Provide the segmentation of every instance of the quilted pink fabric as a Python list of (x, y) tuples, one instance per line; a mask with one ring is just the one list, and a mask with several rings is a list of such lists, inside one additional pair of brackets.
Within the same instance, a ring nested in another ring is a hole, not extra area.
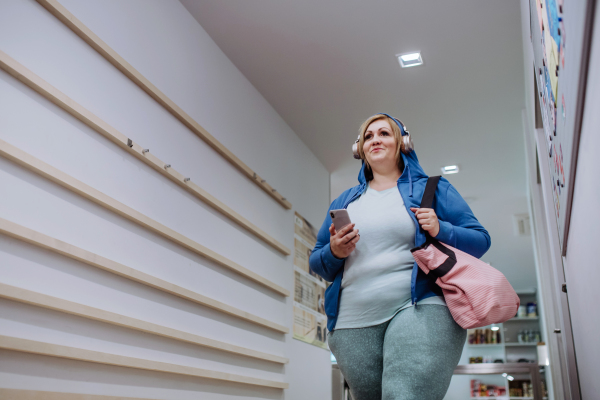
[(412, 250), (413, 255), (419, 267), (427, 274), (433, 274), (438, 277), (436, 282), (442, 289), (446, 302), (455, 321), (462, 327), (466, 329), (480, 327), (495, 323), (501, 323), (515, 316), (520, 304), (520, 299), (508, 281), (502, 273), (491, 266), (472, 256), (459, 250), (436, 241)]

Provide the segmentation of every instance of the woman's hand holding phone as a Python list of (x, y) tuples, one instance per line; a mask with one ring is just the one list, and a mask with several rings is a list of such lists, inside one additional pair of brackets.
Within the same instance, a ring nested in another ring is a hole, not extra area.
[(356, 247), (356, 244), (360, 238), (358, 229), (354, 229), (355, 224), (350, 224), (337, 231), (332, 223), (329, 229), (330, 235), (330, 246), (332, 254), (337, 258), (342, 259), (348, 257)]

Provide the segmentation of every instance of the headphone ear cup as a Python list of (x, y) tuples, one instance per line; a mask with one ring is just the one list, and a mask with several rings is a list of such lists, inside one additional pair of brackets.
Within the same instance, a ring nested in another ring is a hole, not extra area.
[(358, 143), (354, 143), (352, 146), (353, 155), (354, 159), (361, 159), (358, 149)]
[(352, 146), (353, 157), (356, 159), (361, 159), (361, 157), (358, 148), (359, 143), (360, 139), (360, 133)]
[(405, 154), (409, 153), (414, 150), (414, 147), (411, 136), (410, 135), (407, 131), (406, 134), (407, 135), (402, 136), (403, 143), (404, 147), (404, 150)]

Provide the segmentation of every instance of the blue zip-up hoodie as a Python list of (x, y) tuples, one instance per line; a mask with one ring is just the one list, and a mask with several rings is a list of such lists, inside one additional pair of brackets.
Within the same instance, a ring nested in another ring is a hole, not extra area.
[[(489, 234), (478, 221), (467, 204), (455, 188), (445, 179), (441, 178), (437, 186), (433, 207), (439, 219), (440, 229), (436, 239), (476, 257), (480, 257), (489, 249), (491, 242)], [(334, 330), (338, 314), (345, 259), (338, 259), (331, 253), (329, 228), (332, 222), (328, 211), (325, 220), (319, 231), (316, 244), (310, 257), (310, 268), (327, 281), (334, 282), (326, 289), (325, 300), (325, 311), (328, 318), (327, 327), (329, 331)], [(405, 167), (403, 173), (396, 183), (406, 208), (416, 227), (415, 247), (423, 244), (426, 239), (425, 232), (420, 227), (410, 207), (419, 207), (428, 177), (420, 166), (416, 155), (414, 151), (407, 154), (401, 153)], [(411, 288), (412, 305), (431, 296), (443, 296), (441, 288), (421, 271), (415, 262), (412, 269)], [(363, 164), (358, 176), (359, 185), (347, 190), (331, 203), (329, 210), (336, 209), (346, 209), (348, 205), (362, 195), (367, 187)]]

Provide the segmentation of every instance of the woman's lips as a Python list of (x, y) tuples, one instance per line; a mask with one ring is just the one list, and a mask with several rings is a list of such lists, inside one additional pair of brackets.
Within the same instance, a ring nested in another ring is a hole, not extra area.
[(383, 148), (375, 148), (371, 150), (371, 152), (375, 152), (381, 150), (383, 150)]

